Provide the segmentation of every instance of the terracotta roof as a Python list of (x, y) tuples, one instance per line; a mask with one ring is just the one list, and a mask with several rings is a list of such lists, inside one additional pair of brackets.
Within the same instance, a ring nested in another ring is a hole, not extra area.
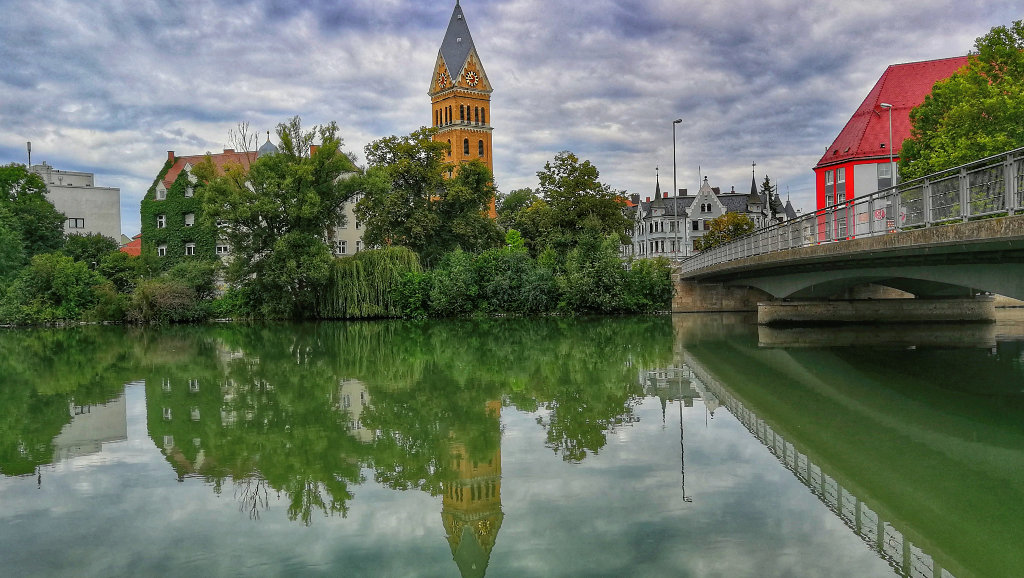
[(120, 248), (121, 252), (137, 257), (141, 255), (141, 242), (142, 236), (141, 233), (132, 238), (134, 239)]
[(892, 104), (892, 134), (894, 154), (898, 156), (903, 140), (910, 136), (911, 128), (909, 117), (910, 110), (922, 103), (936, 82), (949, 77), (968, 62), (966, 56), (935, 60), (891, 65), (885, 71), (815, 167), (862, 158), (888, 157), (889, 127), (889, 112), (879, 105), (883, 103)]
[[(225, 149), (223, 153), (209, 154), (211, 159), (219, 173), (223, 173), (223, 167), (228, 164), (240, 164), (243, 168), (248, 169), (250, 163), (256, 159), (256, 152), (237, 152), (232, 149)], [(198, 155), (175, 157), (175, 161), (164, 177), (163, 182), (166, 188), (170, 188), (186, 164), (190, 164), (195, 167), (209, 155), (205, 154)]]

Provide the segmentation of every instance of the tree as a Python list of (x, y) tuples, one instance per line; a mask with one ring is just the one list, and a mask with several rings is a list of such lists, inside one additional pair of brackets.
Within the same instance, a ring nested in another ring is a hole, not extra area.
[(56, 210), (46, 196), (46, 186), (41, 177), (31, 172), (23, 165), (14, 163), (0, 167), (0, 209), (12, 217), (11, 221), (21, 237), (26, 259), (38, 254), (59, 250), (63, 243), (63, 225), (66, 218), (64, 214)]
[(976, 51), (968, 55), (968, 64), (950, 77), (935, 84), (930, 95), (909, 114), (912, 125), (911, 137), (904, 141), (900, 154), (900, 171), (904, 179), (916, 178), (1015, 148), (1024, 146), (1024, 20), (1017, 20), (1010, 27), (996, 26), (987, 34), (977, 39), (975, 45)]
[(354, 212), (364, 225), (363, 240), (369, 246), (401, 245), (413, 249), (428, 264), (437, 262), (440, 256), (457, 248), (474, 252), (501, 244), (501, 235), (495, 223), (487, 215), (488, 206), (495, 193), (492, 174), (478, 159), (459, 165), (457, 174), (446, 160), (448, 144), (433, 141), (434, 129), (423, 128), (405, 136), (391, 136), (367, 144), (365, 151), (369, 167), (365, 174), (346, 183), (346, 188), (353, 194), (362, 195)]
[(25, 255), (24, 246), (19, 228), (12, 215), (5, 209), (0, 206), (0, 289), (4, 287), (4, 282), (14, 276), (25, 263)]
[(547, 207), (534, 203), (527, 211), (532, 211), (542, 218), (543, 244), (555, 247), (562, 255), (576, 245), (582, 236), (587, 235), (602, 238), (610, 234), (617, 236), (623, 244), (629, 241), (626, 232), (632, 224), (623, 213), (623, 195), (600, 182), (598, 169), (587, 160), (581, 162), (575, 154), (564, 150), (545, 164), (543, 170), (538, 171), (539, 190)]
[[(227, 270), (227, 280), (247, 289), (254, 302), (266, 315), (292, 317), (307, 315), (312, 311), (316, 292), (326, 282), (330, 269), (330, 252), (324, 240), (327, 228), (344, 223), (343, 205), (351, 194), (342, 184), (342, 175), (356, 170), (351, 161), (341, 150), (342, 140), (334, 122), (305, 131), (298, 116), (289, 121), (278, 125), (277, 132), (281, 145), (279, 154), (261, 156), (251, 164), (248, 171), (237, 165), (229, 165), (222, 176), (214, 176), (213, 168), (200, 163), (196, 168), (197, 176), (208, 183), (198, 189), (203, 208), (211, 218), (225, 221), (220, 233), (232, 246), (232, 259)], [(318, 138), (322, 144), (314, 152), (311, 146)]]
[(98, 303), (97, 288), (107, 282), (84, 263), (58, 253), (46, 253), (34, 256), (29, 265), (23, 269), (8, 289), (4, 302), (0, 309), (0, 319), (17, 323), (40, 323), (64, 320), (77, 320)]
[(71, 257), (77, 261), (81, 261), (95, 268), (104, 256), (118, 250), (118, 244), (116, 240), (98, 233), (93, 233), (88, 235), (70, 234), (65, 238), (61, 252)]
[(740, 213), (728, 212), (723, 215), (708, 222), (708, 230), (696, 241), (695, 248), (699, 250), (706, 250), (729, 242), (750, 233), (755, 230), (755, 224), (747, 215)]

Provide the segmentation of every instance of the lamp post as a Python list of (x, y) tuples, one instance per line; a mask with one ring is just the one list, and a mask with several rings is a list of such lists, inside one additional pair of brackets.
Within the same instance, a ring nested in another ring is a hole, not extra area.
[(677, 197), (678, 193), (676, 174), (676, 126), (682, 122), (681, 118), (672, 121), (673, 145), (673, 205), (674, 209), (673, 211), (675, 223), (674, 232), (674, 249), (677, 257), (680, 250), (679, 241), (679, 223), (678, 214), (679, 206)]
[[(879, 106), (888, 111), (889, 137), (888, 145), (889, 153), (890, 183), (890, 187), (894, 187), (896, 183), (896, 179), (893, 156), (892, 140), (892, 113), (893, 105), (889, 103), (880, 103)], [(893, 195), (891, 206), (893, 207), (891, 217), (893, 224), (894, 230), (898, 226), (896, 211), (895, 195)]]

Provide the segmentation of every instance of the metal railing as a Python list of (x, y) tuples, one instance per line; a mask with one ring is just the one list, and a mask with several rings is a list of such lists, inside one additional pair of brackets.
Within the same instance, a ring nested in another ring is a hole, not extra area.
[(1024, 147), (1023, 147), (906, 182), (837, 204), (785, 222), (761, 229), (728, 243), (702, 252), (682, 262), (681, 271), (687, 273), (733, 260), (796, 248), (888, 234), (912, 229), (963, 222), (979, 218), (1024, 213)]

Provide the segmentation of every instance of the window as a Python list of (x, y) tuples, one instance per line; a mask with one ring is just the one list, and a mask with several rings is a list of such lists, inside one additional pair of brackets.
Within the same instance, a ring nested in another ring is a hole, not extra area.
[(845, 172), (845, 168), (840, 168), (835, 172), (837, 173), (836, 178), (835, 203), (838, 204), (846, 200)]
[(478, 144), (478, 155), (481, 157), (485, 156), (484, 155), (484, 141), (479, 139)]
[(835, 176), (833, 171), (825, 171), (825, 195), (826, 207), (831, 206), (833, 202), (835, 188), (834, 183)]
[(362, 248), (362, 244), (361, 240), (357, 240), (356, 243), (356, 252), (359, 252)]
[(692, 229), (693, 231), (697, 231), (700, 230), (699, 227), (699, 221), (695, 220), (693, 221), (692, 222)]
[(162, 244), (157, 247), (157, 253), (159, 257), (165, 257), (167, 252), (167, 246), (166, 244)]
[(67, 227), (70, 229), (80, 229), (85, 228), (84, 218), (67, 218)]
[(166, 215), (162, 214), (158, 214), (156, 218), (156, 226), (159, 230), (166, 227)]
[(480, 122), (480, 111), (478, 107), (474, 107), (474, 122), (477, 124), (481, 123)]
[(161, 386), (161, 389), (165, 392), (170, 392), (171, 390), (171, 383), (169, 378), (163, 378)]
[(172, 412), (171, 408), (166, 407), (162, 409), (163, 420), (171, 420), (172, 418)]
[(452, 152), (452, 144), (450, 138), (448, 141), (448, 149), (447, 153), (449, 157), (451, 156)]
[(187, 187), (185, 190), (184, 195), (186, 198), (190, 198), (194, 196), (194, 191), (192, 187)]
[(192, 407), (190, 410), (190, 419), (195, 422), (200, 420), (200, 411), (198, 407)]
[(465, 107), (462, 105), (460, 105), (460, 121), (464, 121), (466, 115), (465, 111)]
[(360, 229), (361, 227), (361, 222), (358, 220), (356, 220), (355, 223), (355, 227), (356, 229)]
[(166, 193), (167, 193), (166, 189), (161, 182), (157, 187), (155, 194), (155, 200), (166, 200)]
[(216, 244), (216, 255), (226, 255), (230, 253), (230, 247), (227, 243)]
[(705, 231), (710, 229), (709, 228), (710, 221), (705, 220), (703, 224), (703, 228)]
[(467, 137), (465, 140), (464, 138), (463, 149), (464, 153), (463, 151), (464, 156), (468, 156), (470, 154), (469, 147), (469, 141)]
[(877, 190), (881, 190), (892, 186), (892, 175), (891, 166), (888, 162), (876, 164), (877, 176)]
[(480, 113), (481, 120), (481, 124), (486, 124), (486, 110), (483, 108), (481, 108)]
[(185, 255), (188, 256), (194, 256), (195, 254), (195, 247), (196, 247), (195, 243), (185, 243)]
[(347, 240), (334, 240), (334, 253), (339, 255), (343, 255), (347, 253)]
[(189, 391), (193, 393), (198, 392), (199, 390), (199, 380), (197, 379), (190, 379), (189, 382)]
[(194, 226), (195, 220), (195, 213), (186, 213), (184, 216), (184, 224), (186, 227), (190, 227)]

